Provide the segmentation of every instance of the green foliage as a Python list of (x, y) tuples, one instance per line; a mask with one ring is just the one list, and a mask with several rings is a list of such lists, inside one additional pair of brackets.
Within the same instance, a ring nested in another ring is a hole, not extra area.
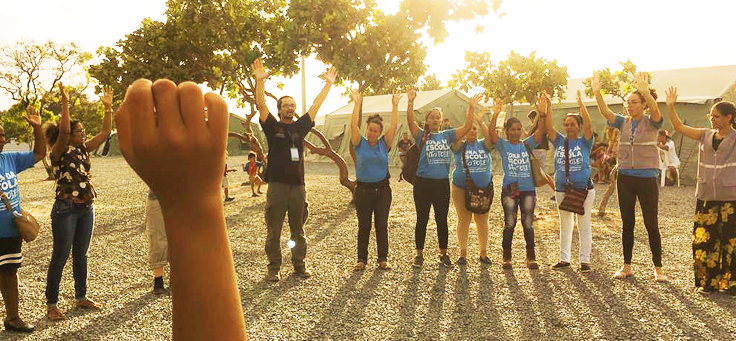
[(499, 99), (507, 103), (517, 102), (522, 103), (535, 103), (539, 92), (545, 90), (552, 97), (564, 99), (564, 88), (567, 84), (567, 67), (561, 67), (557, 65), (557, 60), (549, 61), (543, 58), (536, 58), (534, 51), (527, 57), (511, 51), (507, 59), (494, 66), (489, 53), (485, 52), (480, 53), (467, 51), (465, 59), (468, 63), (467, 67), (454, 74), (449, 86), (468, 92), (473, 88), (479, 87), (484, 89), (483, 95), (485, 100)]
[(489, 14), (491, 9), (497, 14), (503, 0), (403, 0), (400, 7), (400, 13), (405, 15), (406, 22), (405, 24), (416, 30), (427, 28), (427, 33), (434, 39), (435, 43), (442, 42), (447, 38), (448, 34), (446, 27), (446, 23), (450, 21), (458, 21), (469, 20), (479, 16), (485, 16)]
[(433, 73), (424, 77), (419, 87), (419, 90), (424, 91), (439, 90), (443, 89), (443, 85), (442, 87), (440, 80), (437, 78), (436, 74)]
[[(26, 102), (22, 101), (18, 101), (5, 111), (0, 111), (0, 124), (4, 128), (7, 139), (19, 143), (32, 143), (34, 137), (32, 128), (28, 122), (24, 118), (26, 114), (25, 110)], [(42, 121), (44, 122), (53, 119), (53, 113), (48, 110), (40, 111)]]
[[(618, 62), (622, 66), (621, 70), (613, 72), (613, 74), (609, 68), (603, 68), (599, 70), (601, 87), (603, 94), (605, 94), (620, 98), (624, 102), (626, 99), (626, 95), (636, 89), (636, 82), (634, 76), (637, 69), (636, 65), (629, 60), (625, 62)], [(583, 84), (585, 85), (585, 95), (593, 99), (594, 95), (591, 85), (592, 77), (583, 80)], [(651, 74), (647, 73), (649, 82), (651, 82)]]

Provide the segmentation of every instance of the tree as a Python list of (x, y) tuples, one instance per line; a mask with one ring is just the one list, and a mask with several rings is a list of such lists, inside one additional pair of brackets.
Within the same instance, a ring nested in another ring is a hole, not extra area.
[[(613, 74), (609, 68), (603, 68), (599, 70), (600, 80), (603, 94), (610, 95), (619, 98), (623, 101), (626, 101), (626, 95), (636, 89), (634, 75), (636, 74), (637, 66), (629, 60), (625, 62), (618, 62), (622, 66), (621, 70), (613, 72)], [(585, 94), (590, 98), (595, 97), (591, 86), (592, 76), (583, 80), (583, 84), (585, 85)], [(648, 73), (648, 79), (651, 83), (651, 74)]]
[(510, 112), (513, 113), (513, 103), (535, 103), (539, 92), (544, 90), (552, 97), (564, 99), (564, 88), (567, 84), (567, 67), (557, 66), (557, 60), (548, 61), (544, 58), (537, 58), (534, 51), (527, 57), (511, 51), (507, 59), (500, 62), (496, 67), (492, 64), (490, 54), (486, 52), (479, 53), (467, 51), (465, 59), (468, 63), (467, 67), (454, 74), (449, 85), (467, 92), (473, 88), (483, 88), (484, 100), (489, 101), (493, 99), (499, 99), (511, 106)]
[(419, 85), (419, 90), (423, 91), (440, 90), (443, 88), (440, 81), (434, 73), (424, 77), (420, 86)]
[[(27, 104), (33, 103), (41, 114), (43, 120), (51, 120), (51, 114), (46, 110), (51, 101), (50, 94), (64, 77), (84, 72), (86, 65), (92, 57), (90, 53), (83, 51), (73, 42), (66, 44), (56, 43), (50, 40), (41, 44), (28, 40), (23, 40), (10, 45), (0, 45), (0, 89), (4, 90), (12, 99), (18, 102), (5, 112), (0, 120), (4, 123), (11, 134), (16, 137), (18, 142), (27, 142), (31, 145), (33, 136), (30, 129), (24, 123), (25, 108)], [(43, 162), (50, 180), (53, 176), (48, 161), (44, 158)]]

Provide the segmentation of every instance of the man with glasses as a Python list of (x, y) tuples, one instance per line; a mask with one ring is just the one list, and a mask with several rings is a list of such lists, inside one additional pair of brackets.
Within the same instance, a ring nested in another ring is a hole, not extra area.
[(303, 227), (305, 218), (306, 200), (303, 149), (305, 137), (314, 125), (314, 120), (318, 111), (336, 78), (337, 70), (333, 67), (322, 75), (326, 84), (306, 114), (295, 120), (296, 103), (292, 97), (284, 96), (278, 99), (277, 104), (279, 122), (270, 114), (265, 101), (265, 79), (269, 76), (259, 59), (252, 64), (256, 81), (256, 101), (259, 113), (259, 120), (268, 143), (268, 166), (265, 173), (264, 182), (268, 183), (265, 217), (267, 228), (267, 238), (265, 244), (265, 250), (268, 260), (268, 270), (265, 280), (278, 283), (280, 269), (282, 261), (280, 240), (283, 221), (288, 210), (290, 233), (288, 245), (291, 249), (295, 276), (308, 279), (312, 274), (306, 267), (304, 260), (307, 246)]

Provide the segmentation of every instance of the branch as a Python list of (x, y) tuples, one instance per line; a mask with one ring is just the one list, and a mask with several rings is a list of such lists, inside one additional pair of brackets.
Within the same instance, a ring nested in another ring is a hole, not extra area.
[(330, 158), (338, 166), (339, 172), (340, 184), (347, 188), (354, 196), (356, 185), (356, 181), (349, 178), (349, 174), (346, 162), (340, 155), (336, 153), (324, 135), (319, 130), (312, 128), (310, 132), (317, 136), (321, 141), (325, 147), (321, 148), (317, 147), (308, 140), (304, 140), (305, 145), (312, 153)]

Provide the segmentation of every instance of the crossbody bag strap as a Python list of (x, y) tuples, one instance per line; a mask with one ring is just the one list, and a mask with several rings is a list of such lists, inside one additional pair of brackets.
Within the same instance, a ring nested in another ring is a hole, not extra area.
[(14, 212), (14, 210), (5, 192), (0, 189), (0, 197), (5, 205), (8, 211), (12, 213)]
[(564, 144), (564, 148), (565, 168), (565, 174), (566, 182), (569, 186), (569, 140), (565, 137)]

